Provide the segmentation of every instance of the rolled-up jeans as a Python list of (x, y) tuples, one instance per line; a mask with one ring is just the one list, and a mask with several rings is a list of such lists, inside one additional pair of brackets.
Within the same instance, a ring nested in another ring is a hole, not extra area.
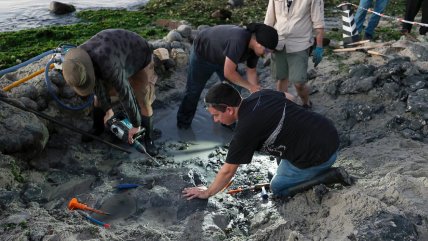
[[(355, 19), (356, 27), (358, 32), (361, 33), (362, 31), (366, 16), (367, 12), (368, 11), (361, 9), (363, 8), (368, 9), (372, 6), (373, 2), (374, 1), (375, 1), (374, 7), (374, 11), (382, 14), (384, 11), (388, 3), (388, 0), (364, 0), (360, 0), (359, 7), (355, 15)], [(374, 36), (374, 32), (379, 22), (381, 17), (378, 15), (372, 13), (364, 33)]]
[(309, 180), (323, 173), (329, 169), (335, 162), (337, 158), (337, 151), (329, 159), (329, 160), (319, 165), (303, 169), (298, 168), (290, 163), (287, 159), (282, 159), (278, 167), (277, 171), (275, 175), (272, 179), (270, 184), (270, 188), (274, 195), (282, 197), (283, 196), (288, 196), (288, 189), (299, 184)]

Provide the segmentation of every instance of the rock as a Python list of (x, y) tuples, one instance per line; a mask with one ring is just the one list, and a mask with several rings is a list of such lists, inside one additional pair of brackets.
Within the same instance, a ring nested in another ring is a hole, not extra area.
[(0, 168), (0, 173), (3, 175), (0, 175), (0, 189), (4, 188), (6, 189), (11, 188), (15, 181), (14, 177), (11, 170), (13, 168)]
[(187, 55), (183, 49), (179, 48), (175, 48), (171, 50), (171, 54), (172, 60), (173, 58), (177, 65), (178, 66), (183, 66), (187, 65), (189, 56)]
[(342, 94), (348, 94), (365, 93), (372, 89), (377, 79), (377, 77), (372, 76), (362, 79), (354, 78), (350, 78), (344, 81), (341, 85), (338, 91)]
[(27, 97), (23, 96), (24, 97), (20, 97), (19, 100), (27, 109), (36, 110), (37, 112), (38, 108), (38, 104), (34, 101), (31, 99)]
[(0, 188), (0, 206), (3, 210), (5, 209), (4, 207), (12, 203), (13, 201), (18, 199), (20, 194), (15, 191), (9, 191), (5, 189)]
[(36, 100), (39, 94), (37, 89), (34, 85), (24, 84), (23, 84), (12, 89), (11, 92), (12, 95), (10, 96), (17, 98), (25, 96), (26, 97), (31, 99)]
[(72, 98), (72, 97), (76, 96), (76, 92), (73, 89), (73, 88), (68, 85), (66, 85), (61, 89), (60, 90), (60, 94), (59, 92), (60, 97), (62, 97), (68, 99)]
[(167, 60), (170, 59), (168, 50), (164, 48), (158, 48), (153, 51), (153, 54), (156, 55), (157, 58), (162, 62)]
[(182, 43), (177, 41), (173, 41), (172, 43), (171, 41), (171, 49), (178, 48), (182, 48), (183, 47)]
[(48, 140), (49, 134), (47, 129), (43, 122), (37, 118), (34, 114), (21, 110), (1, 102), (0, 103), (0, 134), (0, 151), (5, 154), (16, 155), (26, 160), (28, 160), (38, 155), (44, 148)]
[(190, 37), (192, 32), (192, 28), (188, 25), (181, 25), (177, 28), (177, 32), (180, 33), (183, 38), (188, 38)]
[(416, 91), (409, 94), (407, 101), (407, 110), (413, 113), (421, 115), (424, 119), (428, 119), (428, 89), (420, 89)]
[(2, 88), (0, 88), (0, 97), (8, 97), (7, 93), (5, 91), (4, 92)]
[(354, 78), (360, 78), (365, 77), (372, 76), (374, 72), (377, 69), (372, 65), (359, 65), (349, 71), (351, 72), (348, 74)]
[(183, 38), (179, 32), (175, 30), (171, 30), (164, 39), (168, 42), (178, 41), (180, 42), (184, 39)]
[(28, 184), (23, 194), (23, 198), (28, 202), (46, 202), (47, 200), (47, 198), (46, 198), (42, 188), (37, 184), (35, 183), (28, 183)]
[(59, 71), (50, 71), (49, 74), (49, 80), (56, 85), (56, 86), (61, 88), (62, 87), (66, 85), (66, 83), (62, 75)]
[(151, 48), (154, 50), (160, 48), (165, 48), (169, 50), (171, 49), (171, 43), (169, 42), (164, 41), (166, 40), (155, 40), (157, 41), (150, 42)]
[(414, 224), (409, 219), (402, 215), (390, 213), (385, 212), (387, 211), (382, 211), (381, 213), (368, 217), (360, 228), (356, 238), (356, 240), (401, 240), (414, 241), (418, 240), (418, 233)]
[(172, 59), (168, 59), (164, 61), (164, 65), (167, 71), (168, 70), (169, 70), (175, 67), (176, 66), (176, 62)]
[(55, 1), (52, 1), (50, 4), (49, 9), (52, 13), (57, 14), (59, 15), (64, 14), (70, 13), (76, 11), (75, 7), (73, 5), (69, 4), (67, 4)]

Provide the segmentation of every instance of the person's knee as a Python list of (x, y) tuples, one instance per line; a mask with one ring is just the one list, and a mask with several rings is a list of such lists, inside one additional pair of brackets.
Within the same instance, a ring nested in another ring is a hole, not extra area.
[(304, 91), (306, 87), (305, 83), (296, 83), (294, 84), (297, 91)]
[(280, 177), (279, 179), (278, 175), (275, 175), (272, 179), (270, 183), (270, 188), (271, 192), (275, 195), (279, 195), (279, 194), (284, 188), (284, 183), (280, 181)]

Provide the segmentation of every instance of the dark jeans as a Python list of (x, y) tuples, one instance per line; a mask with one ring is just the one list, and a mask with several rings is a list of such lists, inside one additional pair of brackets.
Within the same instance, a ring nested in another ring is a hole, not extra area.
[[(422, 6), (422, 23), (428, 23), (428, 0), (407, 0), (406, 3), (406, 11), (404, 17), (404, 19), (410, 21), (414, 21), (415, 17), (421, 8)], [(402, 29), (406, 29), (410, 34), (412, 26), (412, 25), (407, 23), (403, 23), (402, 28)], [(425, 35), (428, 30), (428, 28), (426, 27), (421, 26), (419, 30), (419, 31), (421, 35)]]
[(177, 115), (177, 125), (181, 128), (187, 128), (190, 126), (195, 114), (200, 96), (207, 82), (214, 72), (218, 75), (221, 81), (225, 80), (223, 69), (224, 69), (224, 65), (218, 65), (210, 63), (202, 58), (197, 56), (193, 49), (192, 50), (190, 56), (185, 94), (183, 99), (180, 105)]

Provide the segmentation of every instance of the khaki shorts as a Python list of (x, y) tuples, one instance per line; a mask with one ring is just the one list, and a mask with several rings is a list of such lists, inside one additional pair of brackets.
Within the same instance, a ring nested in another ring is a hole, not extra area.
[[(146, 109), (151, 108), (152, 104), (156, 98), (155, 93), (155, 85), (157, 80), (157, 76), (154, 70), (154, 65), (153, 60), (150, 64), (130, 77), (129, 80), (132, 90), (133, 88), (134, 95), (140, 107)], [(117, 96), (117, 93), (113, 88), (109, 90), (109, 96)], [(111, 101), (114, 101), (113, 97)]]
[(286, 53), (285, 47), (282, 51), (275, 51), (271, 56), (271, 71), (272, 77), (276, 80), (284, 80), (286, 79), (293, 83), (304, 83), (308, 81), (307, 74), (309, 54), (309, 50), (303, 50), (298, 52), (290, 53)]

